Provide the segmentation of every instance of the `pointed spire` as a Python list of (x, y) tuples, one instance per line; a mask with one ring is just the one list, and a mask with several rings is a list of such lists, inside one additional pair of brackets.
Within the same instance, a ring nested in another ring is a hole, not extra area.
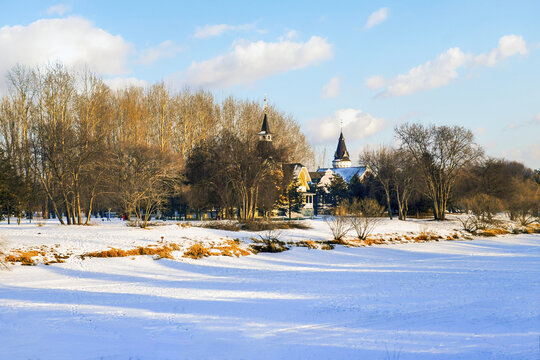
[(334, 157), (335, 160), (350, 160), (349, 158), (349, 154), (347, 150), (342, 130), (340, 133), (339, 141), (338, 139), (338, 144)]
[(264, 100), (265, 105), (264, 112), (264, 116), (260, 134), (270, 134), (270, 131), (268, 123), (267, 114), (268, 107), (267, 104), (267, 98), (265, 93)]
[(262, 121), (261, 131), (257, 134), (259, 138), (259, 142), (271, 142), (272, 140), (272, 135), (270, 131), (267, 113), (267, 99), (265, 94), (264, 100), (265, 104), (265, 108), (263, 122)]

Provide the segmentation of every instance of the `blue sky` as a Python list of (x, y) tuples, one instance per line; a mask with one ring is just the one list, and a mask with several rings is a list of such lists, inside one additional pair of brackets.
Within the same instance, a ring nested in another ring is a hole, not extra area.
[[(395, 143), (393, 127), (403, 121), (464, 126), (472, 130), (488, 155), (518, 160), (533, 168), (540, 168), (540, 44), (540, 1), (372, 1), (330, 2), (326, 1), (266, 2), (239, 1), (217, 2), (141, 2), (75, 1), (62, 3), (41, 1), (10, 1), (3, 4), (0, 18), (0, 73), (4, 73), (16, 63), (34, 65), (59, 60), (73, 66), (89, 66), (106, 78), (111, 86), (123, 86), (127, 83), (146, 85), (162, 80), (173, 90), (187, 87), (209, 89), (220, 100), (231, 94), (261, 101), (266, 93), (270, 102), (291, 115), (300, 123), (310, 141), (318, 150), (327, 149), (328, 161), (335, 148), (341, 120), (346, 140), (354, 160), (365, 146)], [(4, 81), (0, 86), (0, 92), (6, 92)]]

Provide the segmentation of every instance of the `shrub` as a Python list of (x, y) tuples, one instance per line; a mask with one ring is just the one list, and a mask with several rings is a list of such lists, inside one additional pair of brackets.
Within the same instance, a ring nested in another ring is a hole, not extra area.
[(491, 221), (496, 213), (502, 211), (504, 207), (502, 201), (496, 197), (485, 194), (476, 194), (472, 198), (464, 200), (466, 206), (472, 213), (478, 217), (483, 221)]
[(239, 224), (234, 222), (228, 221), (209, 221), (201, 224), (200, 227), (204, 228), (230, 231), (234, 231), (236, 232), (241, 230)]
[(485, 224), (475, 215), (470, 215), (466, 217), (458, 219), (462, 225), (463, 229), (468, 232), (473, 234), (477, 232), (479, 230), (485, 228)]
[(348, 217), (344, 215), (334, 215), (325, 217), (325, 222), (329, 227), (332, 233), (333, 240), (337, 242), (342, 242), (344, 237), (345, 237), (351, 228), (351, 225)]
[(262, 239), (260, 240), (254, 240), (254, 244), (250, 244), (250, 249), (255, 253), (263, 252), (276, 253), (286, 251), (290, 249), (284, 242), (277, 240), (272, 240)]
[(299, 222), (291, 221), (251, 221), (240, 224), (240, 228), (243, 230), (252, 231), (262, 231), (284, 229), (311, 229), (308, 225)]
[(348, 213), (352, 215), (349, 219), (351, 228), (355, 230), (359, 239), (364, 240), (370, 235), (379, 221), (376, 217), (381, 215), (384, 210), (384, 208), (374, 199), (365, 198), (367, 199), (355, 200), (345, 203)]

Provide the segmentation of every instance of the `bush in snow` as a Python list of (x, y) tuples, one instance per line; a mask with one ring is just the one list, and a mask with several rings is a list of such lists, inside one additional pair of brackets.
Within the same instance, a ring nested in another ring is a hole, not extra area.
[(349, 219), (351, 228), (355, 230), (359, 239), (364, 240), (371, 234), (379, 220), (376, 216), (380, 216), (383, 211), (383, 207), (374, 199), (366, 199), (356, 200), (347, 204), (347, 207), (351, 215)]
[(290, 249), (286, 246), (285, 242), (279, 240), (281, 232), (271, 229), (273, 230), (268, 230), (263, 234), (259, 236), (260, 240), (254, 239), (254, 243), (250, 245), (250, 249), (255, 253), (262, 252), (267, 252), (276, 253), (285, 251)]
[(343, 239), (347, 234), (351, 228), (350, 218), (344, 214), (346, 214), (346, 208), (343, 206), (339, 206), (334, 210), (334, 215), (325, 217), (325, 221), (332, 232), (333, 240), (337, 242), (342, 242)]

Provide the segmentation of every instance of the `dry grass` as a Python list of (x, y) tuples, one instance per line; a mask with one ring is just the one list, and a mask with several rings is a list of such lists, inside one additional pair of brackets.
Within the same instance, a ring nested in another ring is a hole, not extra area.
[(479, 232), (478, 235), (484, 236), (487, 237), (493, 237), (499, 235), (504, 235), (509, 233), (510, 232), (506, 229), (502, 228), (491, 228), (489, 229), (485, 229)]
[(22, 264), (20, 265), (32, 266), (36, 265), (36, 263), (33, 258), (40, 255), (39, 251), (36, 250), (26, 251), (17, 250), (10, 254), (9, 254), (5, 257), (5, 261), (13, 264), (17, 263), (17, 262)]
[(305, 247), (309, 249), (318, 249), (319, 247), (319, 243), (316, 242), (311, 240), (305, 240), (303, 241), (294, 242), (290, 242), (287, 244), (294, 245), (300, 247)]
[(240, 224), (240, 228), (243, 230), (252, 231), (263, 231), (285, 229), (303, 229), (301, 230), (311, 229), (311, 227), (305, 224), (295, 221), (253, 221)]
[(214, 245), (211, 250), (218, 250), (219, 253), (212, 252), (211, 255), (226, 256), (231, 256), (229, 257), (235, 256), (237, 257), (251, 255), (251, 252), (244, 249), (239, 246), (241, 244), (240, 240), (237, 239), (233, 240), (227, 240), (224, 244)]
[(236, 232), (241, 230), (240, 226), (238, 223), (229, 221), (209, 221), (201, 224), (200, 227), (204, 228), (222, 230), (230, 231), (234, 231)]
[(255, 254), (262, 252), (276, 253), (286, 251), (290, 249), (285, 242), (276, 239), (270, 240), (272, 239), (266, 239), (262, 238), (260, 239), (253, 239), (253, 243), (249, 246), (251, 251)]
[(144, 247), (141, 246), (135, 249), (125, 250), (120, 249), (112, 248), (108, 250), (88, 253), (81, 255), (81, 258), (84, 259), (87, 257), (112, 258), (113, 257), (123, 257), (143, 255), (151, 255), (155, 256), (155, 259), (167, 258), (168, 259), (173, 259), (172, 252), (181, 248), (176, 244), (173, 243), (159, 247), (152, 246)]
[(198, 243), (196, 243), (189, 248), (184, 252), (183, 257), (195, 259), (199, 259), (205, 257), (211, 256), (210, 250), (203, 245)]

